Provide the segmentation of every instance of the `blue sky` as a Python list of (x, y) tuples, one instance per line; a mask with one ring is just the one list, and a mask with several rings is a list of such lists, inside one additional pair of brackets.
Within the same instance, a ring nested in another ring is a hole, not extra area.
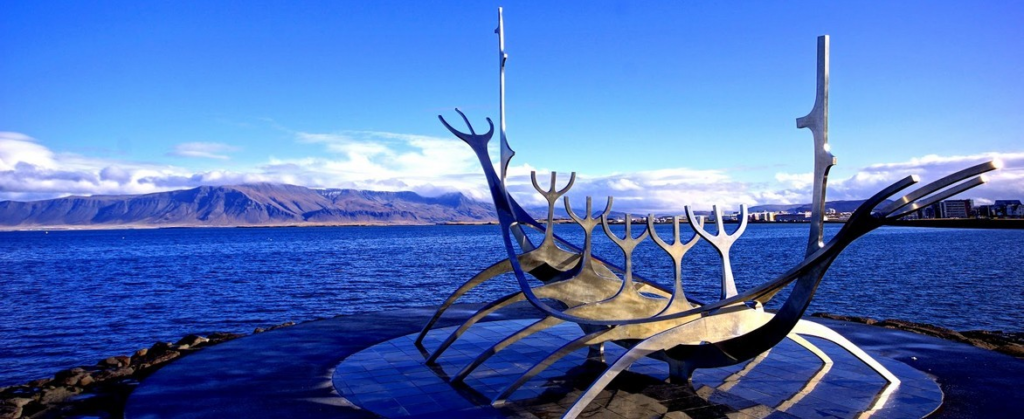
[(0, 16), (0, 199), (39, 199), (69, 195), (144, 193), (197, 186), (267, 181), (307, 186), (416, 191), (430, 195), (456, 190), (486, 199), (479, 168), (467, 149), (437, 122), (438, 113), (457, 122), (456, 105), (478, 126), (486, 127), (485, 116), (497, 120), (496, 9), (505, 7), (508, 136), (515, 151), (510, 189), (530, 203), (529, 170), (579, 172), (574, 194), (614, 195), (621, 210), (668, 211), (694, 206), (808, 202), (812, 135), (794, 125), (813, 105), (816, 36), (831, 35), (830, 143), (839, 163), (830, 174), (830, 199), (861, 199), (906, 174), (919, 173), (926, 181), (995, 156), (1008, 166), (987, 185), (965, 194), (980, 201), (1024, 197), (1024, 5), (1018, 2), (643, 2), (284, 2), (68, 2), (9, 2)]

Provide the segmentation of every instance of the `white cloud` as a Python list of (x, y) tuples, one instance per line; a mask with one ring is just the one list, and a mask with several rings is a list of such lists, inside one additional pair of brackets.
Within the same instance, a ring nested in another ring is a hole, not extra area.
[[(384, 132), (349, 131), (333, 134), (293, 133), (296, 142), (323, 145), (325, 153), (314, 157), (294, 158), (270, 158), (264, 163), (238, 172), (222, 170), (198, 171), (176, 166), (128, 162), (55, 152), (30, 137), (16, 133), (0, 133), (0, 199), (42, 199), (75, 194), (139, 194), (209, 185), (224, 185), (258, 182), (278, 182), (318, 188), (347, 188), (395, 191), (409, 190), (430, 196), (457, 191), (479, 200), (490, 201), (489, 191), (475, 155), (460, 140)], [(662, 214), (682, 213), (685, 204), (704, 211), (716, 204), (735, 211), (740, 205), (809, 203), (811, 192), (811, 174), (780, 173), (761, 182), (738, 181), (726, 171), (673, 168), (596, 176), (580, 173), (569, 195), (573, 203), (583, 203), (586, 196), (592, 196), (601, 209), (608, 194), (615, 196), (614, 210), (640, 214), (651, 212)], [(864, 199), (897, 180), (911, 174), (919, 174), (924, 183), (992, 158), (1001, 158), (1006, 168), (988, 175), (992, 181), (963, 195), (984, 204), (996, 199), (1024, 199), (1024, 152), (1008, 153), (988, 153), (964, 156), (925, 156), (902, 162), (878, 164), (866, 167), (845, 178), (830, 176), (828, 200)], [(533, 188), (529, 172), (537, 170), (539, 186), (547, 190), (550, 170), (527, 165), (528, 156), (518, 156), (509, 169), (508, 188), (520, 203), (530, 208), (547, 204)], [(567, 183), (570, 173), (560, 173), (557, 182), (559, 190)], [(205, 152), (216, 155), (230, 150), (206, 147)]]
[[(568, 195), (573, 202), (584, 202), (586, 196), (591, 196), (602, 205), (606, 196), (610, 194), (616, 198), (613, 210), (640, 213), (652, 212), (661, 214), (682, 213), (684, 206), (689, 205), (698, 210), (708, 210), (714, 204), (736, 211), (742, 203), (750, 206), (762, 204), (801, 204), (810, 202), (814, 176), (810, 173), (797, 174), (777, 173), (775, 178), (764, 182), (745, 182), (736, 180), (723, 171), (679, 168), (616, 174), (602, 177), (588, 177), (584, 174), (578, 175), (576, 183)], [(847, 178), (839, 178), (834, 175), (829, 178), (827, 200), (857, 200), (867, 198), (889, 185), (911, 174), (920, 175), (922, 185), (963, 169), (989, 160), (998, 159), (1004, 163), (1003, 169), (987, 174), (989, 183), (964, 193), (960, 197), (976, 199), (980, 205), (998, 199), (1019, 199), (1024, 197), (1024, 153), (984, 153), (964, 156), (925, 156), (904, 162), (879, 164), (860, 169)], [(509, 182), (509, 189), (524, 206), (540, 206), (546, 203), (530, 184), (529, 175), (515, 171)], [(538, 170), (538, 179), (541, 187), (547, 189), (549, 172)], [(559, 190), (567, 181), (568, 173), (559, 175)]]
[(238, 148), (230, 145), (219, 143), (190, 142), (176, 145), (173, 151), (167, 154), (174, 156), (181, 157), (189, 157), (206, 158), (226, 160), (230, 157), (222, 153), (238, 151)]
[(1005, 199), (1018, 199), (1024, 196), (1024, 152), (1012, 153), (985, 153), (961, 156), (943, 156), (929, 155), (904, 162), (877, 164), (862, 169), (848, 179), (830, 180), (829, 187), (830, 199), (862, 199), (870, 196), (879, 190), (907, 176), (915, 174), (921, 176), (921, 185), (934, 181), (965, 168), (991, 160), (1002, 160), (1004, 168), (987, 174), (989, 183), (962, 194), (966, 198), (975, 198), (984, 200)]
[(0, 132), (0, 171), (9, 171), (14, 170), (16, 165), (20, 163), (26, 165), (30, 165), (34, 167), (50, 168), (54, 168), (56, 165), (53, 159), (53, 154), (50, 150), (34, 141), (34, 139), (23, 134), (12, 132)]

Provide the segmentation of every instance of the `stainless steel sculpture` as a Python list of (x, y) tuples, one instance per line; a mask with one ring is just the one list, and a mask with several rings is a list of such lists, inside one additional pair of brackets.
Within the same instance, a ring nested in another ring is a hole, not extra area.
[[(554, 172), (546, 190), (532, 173), (533, 187), (546, 199), (548, 212), (545, 223), (540, 223), (517, 203), (505, 187), (506, 170), (513, 153), (506, 140), (504, 114), (504, 70), (505, 64), (503, 19), (499, 8), (499, 34), (501, 174), (496, 173), (486, 147), (494, 132), (494, 125), (488, 117), (489, 131), (479, 135), (462, 112), (456, 109), (470, 132), (459, 131), (439, 116), (445, 127), (474, 150), (482, 166), (496, 208), (508, 257), (482, 271), (451, 293), (424, 328), (415, 343), (426, 353), (427, 363), (433, 363), (468, 329), (489, 314), (515, 302), (527, 301), (543, 313), (544, 317), (496, 343), (450, 379), (453, 384), (460, 383), (489, 357), (531, 334), (564, 322), (576, 323), (585, 333), (537, 362), (498, 394), (491, 396), (492, 404), (501, 404), (523, 384), (565, 355), (589, 347), (589, 356), (603, 360), (603, 346), (609, 342), (627, 350), (610, 364), (564, 415), (575, 418), (613, 378), (638, 359), (650, 356), (667, 362), (670, 380), (687, 384), (694, 369), (728, 366), (765, 356), (771, 348), (787, 337), (817, 355), (823, 364), (813, 380), (793, 398), (798, 400), (830, 369), (831, 359), (801, 336), (819, 337), (841, 346), (890, 382), (871, 408), (879, 408), (900, 380), (852, 343), (827, 327), (801, 318), (829, 266), (848, 245), (861, 236), (908, 213), (983, 183), (982, 173), (999, 168), (996, 162), (984, 163), (944, 177), (886, 204), (886, 200), (919, 181), (915, 176), (898, 181), (865, 201), (831, 240), (822, 242), (827, 171), (836, 162), (828, 148), (828, 36), (818, 38), (817, 91), (812, 113), (797, 120), (797, 128), (809, 128), (813, 133), (815, 162), (812, 221), (804, 260), (789, 271), (752, 289), (738, 291), (733, 279), (728, 250), (746, 229), (746, 207), (741, 208), (741, 223), (733, 233), (726, 233), (720, 208), (714, 207), (717, 234), (706, 232), (703, 220), (685, 206), (686, 220), (694, 234), (685, 240), (680, 232), (680, 217), (674, 217), (672, 242), (665, 241), (654, 229), (654, 216), (648, 216), (645, 230), (635, 235), (630, 215), (626, 217), (624, 238), (612, 233), (607, 217), (614, 203), (610, 196), (600, 217), (593, 217), (592, 199), (587, 196), (584, 214), (577, 213), (565, 195), (577, 179), (574, 172), (560, 189)], [(438, 348), (426, 349), (421, 342), (443, 312), (463, 295), (484, 282), (508, 272), (514, 275), (521, 291), (496, 298), (460, 325)], [(682, 258), (701, 238), (709, 242), (720, 255), (722, 271), (720, 300), (702, 303), (684, 296)], [(632, 252), (648, 238), (668, 255), (674, 267), (674, 286), (668, 290), (634, 274)], [(554, 210), (561, 197), (567, 213), (585, 233), (582, 247), (568, 242), (554, 233)], [(598, 224), (623, 253), (624, 267), (615, 266), (593, 254), (592, 235)], [(793, 287), (777, 313), (766, 312), (763, 306), (786, 287)], [(534, 246), (524, 228), (544, 233), (541, 242)], [(542, 283), (534, 287), (526, 280), (528, 274)]]

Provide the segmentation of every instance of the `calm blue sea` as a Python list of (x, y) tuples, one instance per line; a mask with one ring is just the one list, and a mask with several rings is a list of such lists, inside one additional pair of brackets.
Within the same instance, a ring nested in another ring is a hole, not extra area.
[[(216, 331), (251, 332), (255, 327), (401, 307), (437, 305), (459, 284), (503, 256), (497, 226), (420, 226), (416, 227), (230, 228), (96, 231), (0, 232), (0, 387), (51, 375), (59, 369), (85, 364), (193, 333), (204, 334)], [(832, 267), (809, 310), (931, 323), (957, 329), (1023, 330), (1024, 284), (1024, 231), (883, 228), (857, 241)], [(740, 290), (768, 280), (801, 260), (807, 225), (751, 225), (732, 250), (735, 277)], [(711, 301), (717, 297), (720, 278), (719, 260), (710, 246), (703, 242), (688, 253), (684, 272), (688, 296)], [(637, 250), (638, 273), (670, 283), (670, 261), (648, 242)], [(466, 302), (479, 302), (514, 289), (512, 278), (502, 278), (470, 295)], [(622, 260), (616, 248), (605, 239), (596, 244), (597, 252)], [(558, 225), (556, 233), (579, 240), (578, 226)], [(834, 233), (839, 227), (831, 224), (826, 231)]]

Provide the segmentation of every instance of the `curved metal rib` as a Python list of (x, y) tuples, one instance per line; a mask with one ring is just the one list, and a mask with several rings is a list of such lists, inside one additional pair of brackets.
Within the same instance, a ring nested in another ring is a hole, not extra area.
[(499, 406), (505, 403), (508, 397), (529, 380), (546, 369), (559, 360), (576, 351), (592, 345), (603, 343), (615, 339), (605, 336), (616, 329), (606, 329), (590, 333), (569, 342), (550, 354), (544, 359), (537, 363), (518, 377), (517, 379), (507, 386), (492, 400), (492, 405)]
[[(913, 202), (918, 201), (927, 196), (951, 185), (973, 176), (978, 175), (1001, 168), (1001, 161), (994, 160), (967, 168), (944, 177), (920, 188), (896, 200), (878, 211), (885, 214), (893, 214), (900, 209), (908, 206)], [(919, 205), (919, 207), (923, 207), (927, 205)]]
[(499, 275), (510, 272), (512, 269), (508, 259), (504, 259), (483, 270), (461, 286), (449, 296), (435, 312), (421, 331), (414, 342), (417, 347), (423, 348), (422, 342), (426, 335), (431, 329), (445, 311), (458, 299), (463, 295), (482, 283)]
[[(820, 366), (814, 375), (809, 379), (805, 385), (792, 396), (776, 405), (776, 410), (785, 412), (804, 399), (806, 395), (813, 391), (833, 366), (833, 364), (830, 359), (829, 361)], [(801, 338), (797, 338), (810, 345), (812, 344)]]
[(474, 324), (485, 317), (492, 312), (516, 302), (521, 301), (525, 298), (522, 292), (509, 294), (494, 301), (479, 310), (455, 330), (448, 337), (430, 356), (426, 361), (427, 364), (435, 364), (438, 357), (466, 331)]
[(918, 202), (913, 202), (907, 205), (900, 210), (889, 214), (884, 217), (888, 220), (898, 219), (919, 209), (924, 208), (958, 194), (967, 190), (983, 184), (987, 182), (987, 178), (982, 175), (969, 180), (931, 196)]
[(573, 405), (563, 416), (563, 418), (574, 418), (578, 416), (615, 377), (639, 359), (649, 355), (662, 349), (665, 345), (658, 337), (663, 335), (665, 332), (649, 339), (642, 341), (628, 350), (617, 358), (615, 362), (606, 369), (584, 392)]
[(899, 385), (901, 380), (897, 377), (868, 354), (840, 334), (825, 326), (811, 321), (804, 320), (797, 323), (793, 330), (793, 333), (821, 338), (834, 343), (854, 356), (875, 371), (889, 382), (895, 385)]
[(450, 379), (452, 383), (458, 383), (463, 382), (468, 375), (488, 359), (496, 354), (500, 351), (526, 337), (564, 322), (563, 320), (548, 316), (523, 328), (494, 345), (482, 353)]

